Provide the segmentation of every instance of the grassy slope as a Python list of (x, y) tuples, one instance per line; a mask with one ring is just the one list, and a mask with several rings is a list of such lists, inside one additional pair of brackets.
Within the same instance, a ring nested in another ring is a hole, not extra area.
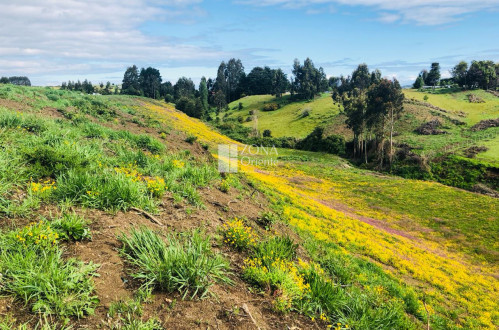
[[(469, 328), (495, 328), (499, 323), (498, 307), (499, 289), (497, 282), (497, 252), (499, 248), (493, 235), (498, 229), (498, 203), (495, 199), (432, 183), (383, 176), (373, 172), (355, 169), (338, 157), (308, 152), (299, 152), (292, 150), (279, 150), (280, 166), (256, 168), (251, 166), (243, 168), (247, 178), (270, 197), (276, 210), (281, 211), (285, 220), (304, 240), (303, 245), (313, 258), (320, 262), (333, 279), (345, 287), (336, 296), (345, 295), (347, 311), (359, 310), (368, 301), (376, 303), (379, 311), (403, 311), (411, 316), (413, 327), (421, 328), (426, 318), (423, 299), (429, 309), (431, 325), (435, 328), (446, 328), (459, 325)], [(111, 106), (130, 112), (139, 111), (145, 116), (140, 117), (141, 125), (154, 125), (154, 131), (175, 129), (193, 134), (216, 150), (216, 144), (235, 142), (213, 131), (200, 121), (188, 117), (161, 102), (153, 102), (122, 97), (92, 98), (112, 102)], [(7, 97), (32, 106), (35, 112), (47, 106), (64, 108), (81, 99), (76, 93), (69, 93), (63, 97), (48, 99), (44, 89), (20, 88), (13, 93), (8, 93)], [(192, 184), (171, 186), (172, 194), (196, 196), (195, 189), (188, 189), (199, 180), (197, 166), (187, 154), (170, 155), (162, 151), (156, 153), (168, 163), (178, 158), (186, 163), (185, 170), (175, 170), (179, 183), (191, 177)], [(100, 140), (108, 139), (110, 131), (95, 130), (94, 126), (75, 129), (71, 136), (91, 150), (114, 144)], [(68, 134), (66, 130), (57, 129), (57, 124), (68, 130), (74, 125), (80, 127), (77, 116), (69, 123), (62, 124), (54, 121), (50, 140), (65, 149), (64, 139), (53, 139), (59, 134)], [(120, 157), (120, 151), (112, 149), (109, 166), (126, 165), (138, 150)], [(17, 187), (24, 187), (29, 178), (29, 173), (23, 172), (15, 180), (3, 181), (2, 186), (13, 183)], [(12, 126), (1, 133), (15, 137), (20, 144), (25, 134)], [(385, 314), (368, 316), (373, 319), (379, 319), (379, 328), (391, 328), (385, 321), (392, 318)], [(148, 166), (141, 170), (157, 170), (156, 156), (146, 154)], [(345, 321), (359, 328), (367, 328), (348, 311)], [(132, 146), (144, 140), (127, 136), (123, 143)], [(90, 169), (101, 173), (95, 162), (91, 162)], [(98, 104), (89, 108), (90, 112), (99, 108)], [(168, 179), (168, 172), (158, 171)], [(151, 199), (152, 204), (143, 204), (154, 206), (158, 201)], [(81, 132), (89, 136), (81, 139)], [(114, 191), (104, 190), (109, 195)]]
[[(418, 292), (420, 299), (424, 296), (431, 312), (431, 321), (436, 328), (458, 325), (474, 328), (478, 327), (493, 328), (499, 324), (498, 306), (499, 288), (493, 274), (498, 275), (497, 260), (498, 247), (494, 234), (498, 231), (499, 201), (495, 199), (444, 186), (437, 183), (406, 180), (352, 168), (339, 159), (324, 158), (317, 154), (285, 151), (280, 165), (275, 168), (244, 168), (246, 174), (273, 197), (276, 207), (282, 211), (292, 227), (306, 239), (305, 245), (320, 260), (349, 260), (351, 253), (374, 262)], [(235, 143), (215, 133), (210, 133), (210, 129), (197, 121), (171, 110), (155, 112), (161, 117), (174, 122), (178, 128), (197, 135), (207, 143)], [(367, 287), (378, 285), (373, 274), (365, 270), (356, 269), (356, 282)]]
[[(432, 110), (424, 107), (410, 105), (405, 107), (409, 113), (414, 114), (414, 108), (424, 108), (427, 118), (439, 118), (448, 127), (446, 131), (451, 133), (447, 135), (427, 136), (420, 136), (408, 130), (403, 131), (403, 135), (400, 140), (414, 146), (422, 147), (427, 152), (433, 152), (437, 153), (443, 151), (458, 153), (462, 153), (464, 149), (474, 146), (484, 146), (488, 148), (487, 152), (479, 153), (476, 157), (477, 159), (494, 164), (499, 164), (499, 128), (490, 128), (483, 131), (475, 132), (471, 132), (469, 128), (482, 120), (499, 118), (499, 98), (489, 93), (480, 90), (474, 91), (437, 94), (431, 94), (428, 92), (421, 92), (414, 90), (404, 90), (406, 97), (424, 101), (425, 94), (429, 97), (427, 102), (449, 111), (449, 113), (445, 114), (433, 111), (433, 113), (441, 114), (437, 116), (432, 115)], [(450, 115), (450, 117), (465, 122), (466, 126), (458, 126), (454, 125), (444, 118), (442, 120), (442, 115)], [(470, 92), (482, 98), (486, 103), (469, 103), (467, 96)], [(465, 117), (456, 115), (460, 112), (464, 113)]]
[[(406, 97), (424, 101), (424, 95), (428, 96), (427, 102), (444, 109), (457, 112), (462, 111), (467, 115), (463, 120), (470, 125), (474, 125), (481, 120), (488, 119), (494, 119), (499, 117), (499, 98), (482, 90), (464, 91), (450, 93), (434, 94), (430, 91), (422, 92), (415, 90), (404, 90)], [(483, 99), (486, 103), (469, 103), (467, 96), (469, 94), (474, 94)]]
[[(414, 152), (431, 157), (448, 152), (457, 153), (462, 155), (464, 150), (473, 146), (484, 146), (490, 149), (485, 152), (479, 153), (476, 158), (488, 163), (499, 164), (499, 128), (492, 128), (478, 132), (472, 132), (468, 129), (481, 120), (499, 117), (499, 98), (483, 91), (475, 91), (471, 92), (486, 100), (486, 103), (470, 103), (467, 98), (468, 92), (460, 92), (445, 94), (431, 94), (414, 90), (404, 90), (406, 97), (424, 101), (424, 95), (430, 96), (427, 102), (449, 111), (445, 113), (420, 105), (406, 104), (404, 114), (398, 123), (396, 129), (399, 135), (395, 140), (401, 143), (406, 143), (415, 148)], [(270, 95), (262, 95), (248, 96), (233, 102), (229, 105), (228, 118), (236, 118), (240, 116), (245, 120), (251, 110), (258, 110), (258, 128), (261, 133), (266, 129), (270, 129), (274, 137), (290, 136), (302, 138), (308, 134), (318, 125), (327, 125), (329, 133), (342, 135), (349, 141), (353, 136), (344, 124), (345, 117), (339, 116), (339, 109), (332, 101), (329, 94), (324, 94), (318, 99), (308, 102), (290, 102), (290, 95), (285, 96), (281, 99), (277, 99)], [(422, 124), (433, 119), (437, 119), (444, 123), (443, 129), (449, 134), (424, 136), (418, 134), (413, 131)], [(282, 103), (281, 108), (275, 111), (269, 112), (262, 111), (264, 104), (269, 102)], [(302, 118), (301, 113), (305, 108), (310, 108), (312, 114), (308, 117)], [(457, 125), (449, 119), (463, 121), (467, 124), (463, 126)], [(254, 121), (242, 123), (248, 127), (254, 127)], [(238, 110), (239, 102), (243, 103), (243, 110)], [(465, 114), (464, 118), (461, 112)]]
[[(229, 118), (235, 118), (242, 116), (245, 120), (249, 115), (249, 111), (254, 110), (258, 110), (258, 129), (262, 132), (266, 129), (270, 129), (273, 137), (294, 136), (292, 137), (302, 138), (309, 134), (317, 125), (325, 123), (338, 113), (338, 109), (333, 102), (329, 94), (324, 94), (312, 101), (290, 102), (290, 96), (286, 95), (279, 99), (269, 95), (262, 95), (248, 96), (229, 104)], [(281, 108), (275, 111), (268, 112), (262, 111), (264, 104), (273, 102), (281, 104)], [(310, 109), (310, 116), (302, 118), (302, 112), (306, 109)], [(254, 122), (245, 122), (244, 125), (248, 127), (253, 127)], [(243, 103), (243, 110), (238, 110), (239, 102)]]
[[(208, 203), (200, 190), (207, 190), (206, 184), (217, 188), (221, 179), (210, 156), (200, 145), (187, 143), (185, 134), (142, 114), (145, 99), (122, 96), (91, 96), (51, 89), (0, 85), (0, 293), (0, 328), (61, 328), (61, 324), (77, 328), (114, 328), (162, 329), (160, 322), (167, 328), (192, 328), (204, 323), (206, 327), (249, 328), (252, 321), (220, 317), (223, 311), (237, 308), (242, 300), (259, 316), (259, 324), (266, 327), (266, 318), (273, 318), (272, 313), (260, 313), (250, 301), (251, 296), (241, 280), (232, 276), (238, 288), (227, 286), (218, 292), (218, 299), (208, 304), (204, 301), (184, 302), (175, 292), (192, 295), (209, 293), (216, 282), (229, 282), (226, 258), (219, 251), (212, 251), (213, 244), (189, 230), (198, 227), (216, 239), (222, 211)], [(127, 260), (137, 266), (134, 271), (141, 272), (134, 281), (132, 272), (119, 256), (117, 248), (122, 245), (117, 239), (136, 227), (153, 229), (156, 245), (146, 242), (147, 253), (136, 256), (125, 250)], [(85, 218), (79, 223), (63, 223), (70, 236), (58, 231), (60, 240), (51, 229), (74, 212)], [(246, 192), (235, 175), (227, 188), (233, 198), (243, 198)], [(134, 207), (153, 213), (160, 223), (168, 224), (168, 228), (159, 226), (143, 216), (128, 211)], [(209, 200), (225, 203), (228, 195), (212, 188)], [(241, 211), (225, 213), (227, 217), (250, 215), (252, 203), (251, 199)], [(169, 247), (163, 242), (163, 235), (188, 231), (188, 240), (169, 236)], [(310, 324), (310, 319), (302, 318), (305, 324), (288, 317), (281, 325)], [(75, 245), (76, 233), (79, 239), (90, 233), (92, 239)], [(175, 257), (163, 259), (159, 250), (170, 252)], [(137, 290), (137, 285), (145, 283), (147, 278), (149, 289)], [(172, 317), (171, 312), (185, 314), (190, 314), (181, 318)], [(154, 298), (149, 291), (155, 288), (160, 290)], [(91, 227), (74, 230), (91, 223)], [(27, 222), (45, 221), (36, 225)], [(171, 252), (175, 242), (177, 251)], [(271, 308), (270, 297), (266, 305)], [(235, 254), (226, 249), (225, 254)]]

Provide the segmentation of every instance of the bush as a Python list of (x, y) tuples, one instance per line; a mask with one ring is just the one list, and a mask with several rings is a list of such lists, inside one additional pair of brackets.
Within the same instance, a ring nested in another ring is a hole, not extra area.
[(266, 129), (266, 130), (263, 131), (263, 137), (272, 137), (272, 135), (271, 130)]
[(160, 153), (160, 152), (164, 150), (164, 145), (159, 141), (155, 139), (148, 135), (137, 135), (136, 137), (135, 135), (135, 140), (137, 147), (145, 149), (149, 151), (154, 154)]
[(129, 235), (122, 234), (118, 239), (124, 244), (120, 252), (136, 270), (132, 276), (142, 282), (144, 287), (156, 287), (167, 292), (177, 291), (182, 294), (184, 300), (188, 295), (192, 300), (196, 297), (204, 298), (211, 293), (209, 289), (215, 282), (230, 283), (227, 273), (230, 265), (220, 255), (212, 252), (210, 241), (197, 231), (181, 234), (169, 234), (166, 239), (167, 243), (157, 234), (149, 229), (143, 227), (139, 229), (132, 229)]
[(197, 140), (197, 136), (193, 135), (189, 135), (185, 140), (187, 142), (191, 144), (192, 144)]
[(30, 167), (31, 176), (36, 178), (49, 177), (54, 178), (58, 175), (72, 169), (80, 169), (87, 166), (89, 164), (89, 160), (81, 153), (75, 145), (71, 145), (66, 141), (67, 145), (61, 144), (56, 146), (42, 145), (24, 149), (24, 156)]
[(476, 184), (484, 181), (488, 167), (478, 161), (457, 156), (452, 155), (437, 161), (435, 161), (430, 164), (432, 173), (434, 179), (444, 184), (465, 189), (471, 189)]
[(280, 106), (276, 103), (268, 103), (263, 106), (263, 111), (274, 111), (280, 108)]
[(333, 135), (325, 136), (324, 132), (324, 128), (320, 127), (316, 127), (313, 132), (309, 134), (306, 138), (298, 142), (296, 147), (301, 150), (316, 151), (320, 151), (329, 153), (333, 154), (344, 155), (346, 150), (346, 146), (345, 141), (343, 137), (338, 135)]
[(306, 108), (301, 112), (300, 117), (303, 118), (307, 117), (311, 115), (311, 110), (312, 112), (311, 108)]

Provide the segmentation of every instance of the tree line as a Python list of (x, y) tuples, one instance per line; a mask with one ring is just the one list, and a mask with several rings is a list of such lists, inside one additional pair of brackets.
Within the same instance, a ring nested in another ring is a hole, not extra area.
[(75, 82), (70, 80), (67, 82), (62, 82), (61, 87), (62, 90), (78, 91), (83, 93), (92, 94), (97, 92), (103, 95), (118, 94), (119, 88), (110, 82), (108, 81), (105, 85), (101, 82), (98, 86), (100, 87), (99, 89), (86, 79), (82, 82), (79, 80)]
[(24, 76), (13, 76), (11, 77), (1, 77), (0, 79), (0, 83), (3, 84), (11, 84), (23, 86), (31, 86), (31, 83), (28, 77)]
[(322, 68), (316, 68), (312, 61), (308, 57), (302, 64), (296, 59), (293, 66), (293, 77), (288, 78), (281, 68), (273, 69), (266, 67), (254, 67), (247, 75), (240, 59), (233, 58), (226, 62), (222, 61), (217, 70), (216, 79), (202, 77), (198, 89), (190, 78), (182, 77), (173, 85), (168, 81), (163, 82), (158, 70), (150, 67), (139, 71), (136, 65), (128, 67), (124, 75), (121, 93), (131, 95), (140, 95), (157, 99), (163, 99), (167, 102), (175, 103), (177, 109), (184, 112), (190, 116), (198, 118), (208, 118), (207, 114), (213, 107), (217, 114), (226, 109), (229, 103), (247, 95), (261, 95), (270, 94), (280, 97), (287, 92), (291, 92), (293, 97), (311, 99), (316, 95), (328, 89), (328, 81)]
[(486, 90), (490, 89), (494, 90), (499, 87), (499, 63), (495, 63), (492, 61), (474, 61), (469, 64), (465, 61), (461, 61), (450, 70), (451, 78), (441, 79), (440, 66), (437, 62), (431, 64), (430, 70), (422, 70), (414, 82), (413, 87), (417, 89), (423, 88), (425, 86), (437, 86), (456, 85), (464, 89), (476, 89), (478, 88)]

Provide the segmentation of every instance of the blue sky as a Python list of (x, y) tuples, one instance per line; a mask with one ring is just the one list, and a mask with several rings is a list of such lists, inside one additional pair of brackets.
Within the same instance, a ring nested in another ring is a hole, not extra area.
[(201, 76), (214, 77), (219, 63), (233, 57), (240, 58), (248, 72), (255, 66), (281, 67), (289, 74), (294, 59), (311, 58), (317, 66), (322, 66), (328, 75), (348, 75), (357, 64), (365, 62), (373, 69), (379, 68), (386, 77), (396, 77), (404, 84), (412, 82), (420, 70), (428, 68), (433, 61), (440, 61), (445, 77), (448, 69), (461, 60), (483, 59), (499, 61), (499, 0), (413, 0), (409, 2), (385, 0), (266, 0), (259, 1), (239, 0), (232, 1), (212, 0), (89, 0), (85, 1), (65, 0), (26, 0), (20, 1), (0, 0), (0, 76), (28, 75), (34, 85), (55, 85), (64, 80), (89, 79), (95, 83), (108, 81), (119, 83), (127, 66), (132, 64), (159, 68), (164, 79), (174, 82), (181, 76), (191, 77), (196, 83)]

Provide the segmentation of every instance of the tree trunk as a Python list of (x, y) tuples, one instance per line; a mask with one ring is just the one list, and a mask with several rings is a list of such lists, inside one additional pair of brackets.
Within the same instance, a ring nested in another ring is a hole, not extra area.
[(392, 166), (393, 148), (393, 136), (394, 122), (394, 118), (393, 107), (390, 111), (391, 115), (390, 132), (390, 148), (389, 152), (390, 152), (389, 157), (389, 161), (390, 171)]

